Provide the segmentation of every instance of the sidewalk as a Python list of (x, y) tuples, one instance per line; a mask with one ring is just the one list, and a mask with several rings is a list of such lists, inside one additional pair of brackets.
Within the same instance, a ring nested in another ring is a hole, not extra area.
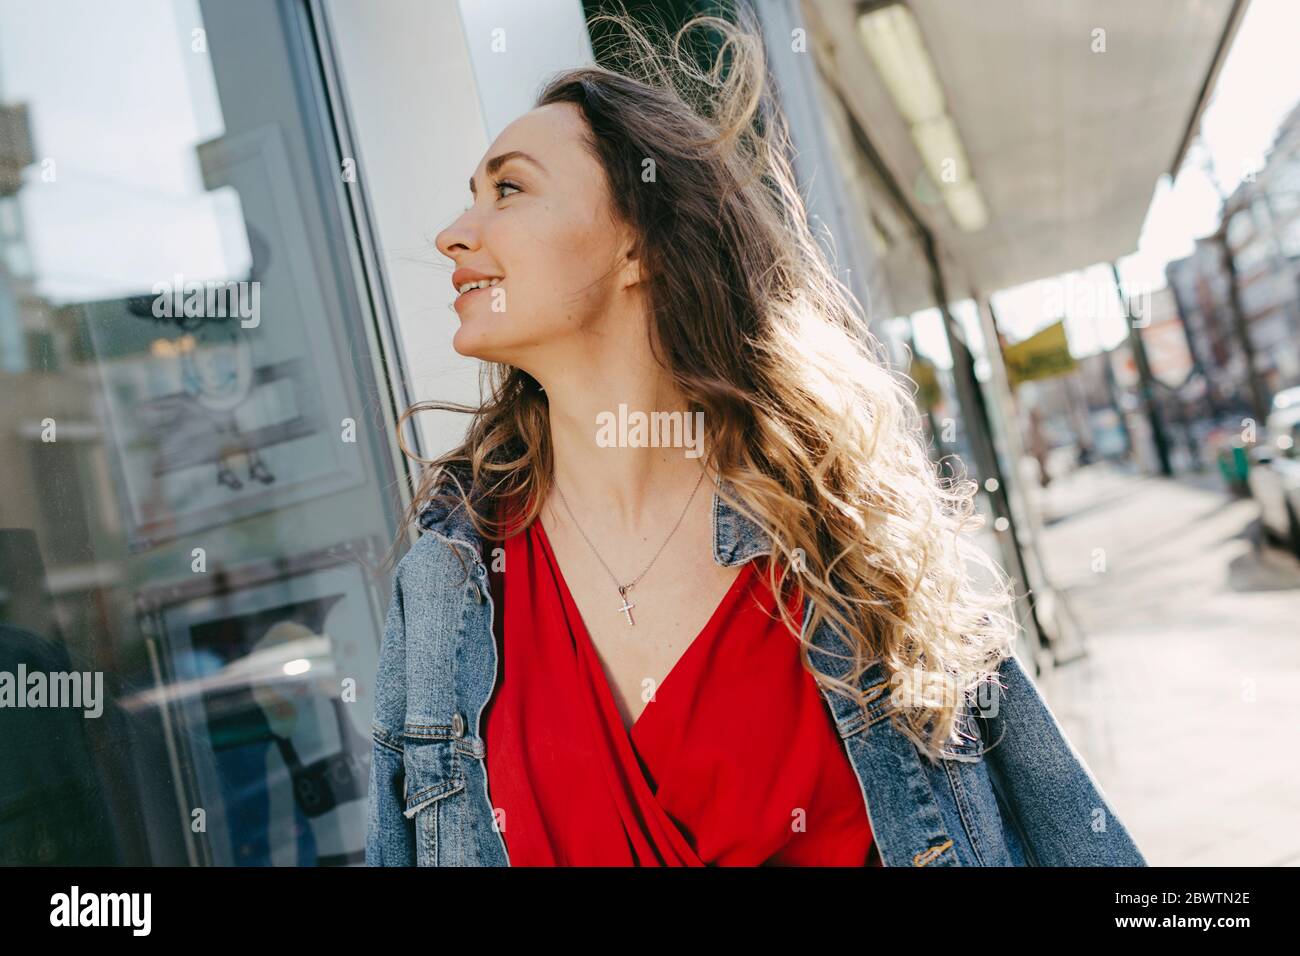
[(1045, 676), (1040, 683), (1055, 712), (1152, 865), (1300, 865), (1300, 770), (1295, 759), (1296, 700), (1300, 685), (1300, 563), (1279, 549), (1257, 550), (1252, 541), (1258, 509), (1252, 500), (1231, 498), (1213, 472), (1170, 480), (1128, 475), (1099, 464), (1055, 481), (1044, 493), (1043, 557), (1054, 584), (1065, 591), (1087, 637), (1088, 655)]

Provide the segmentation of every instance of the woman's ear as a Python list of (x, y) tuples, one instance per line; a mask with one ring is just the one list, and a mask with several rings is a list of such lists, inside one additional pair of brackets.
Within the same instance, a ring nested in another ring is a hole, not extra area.
[(623, 288), (629, 288), (644, 283), (648, 278), (644, 266), (644, 260), (639, 253), (638, 244), (630, 241), (624, 248), (621, 266), (622, 271), (621, 282)]

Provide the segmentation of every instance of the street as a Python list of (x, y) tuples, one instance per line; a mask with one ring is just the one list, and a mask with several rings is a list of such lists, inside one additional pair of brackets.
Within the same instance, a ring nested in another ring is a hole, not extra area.
[(1095, 465), (1059, 478), (1042, 492), (1044, 558), (1053, 581), (1065, 594), (1086, 636), (1087, 656), (1059, 667), (1039, 681), (1054, 711), (1152, 865), (1300, 865), (1300, 777), (1295, 768), (1296, 697), (1300, 686), (1300, 562), (1275, 545), (1259, 549), (1256, 503), (1229, 495), (1215, 470), (1170, 480), (1127, 474), (1112, 465)]

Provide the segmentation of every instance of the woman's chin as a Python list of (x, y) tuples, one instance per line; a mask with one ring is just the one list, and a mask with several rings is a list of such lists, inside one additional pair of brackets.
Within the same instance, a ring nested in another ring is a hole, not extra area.
[(493, 360), (499, 349), (499, 335), (493, 334), (493, 330), (483, 329), (481, 319), (471, 319), (462, 323), (453, 336), (452, 347), (459, 355), (489, 361)]
[(480, 357), (478, 351), (482, 344), (480, 335), (466, 334), (466, 327), (462, 325), (453, 336), (452, 347), (457, 353), (465, 357)]

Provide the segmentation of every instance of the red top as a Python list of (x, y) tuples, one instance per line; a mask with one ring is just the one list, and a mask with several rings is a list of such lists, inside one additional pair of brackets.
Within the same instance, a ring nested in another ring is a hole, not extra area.
[[(503, 543), (508, 575), (491, 572), (499, 661), (498, 683), (486, 711), (484, 736), (490, 797), (512, 866), (729, 865), (879, 866), (861, 790), (815, 678), (800, 664), (798, 643), (779, 618), (761, 555), (745, 565), (703, 629), (658, 688), (628, 733), (600, 660), (538, 520)], [(790, 606), (797, 621), (803, 600), (797, 592)]]

